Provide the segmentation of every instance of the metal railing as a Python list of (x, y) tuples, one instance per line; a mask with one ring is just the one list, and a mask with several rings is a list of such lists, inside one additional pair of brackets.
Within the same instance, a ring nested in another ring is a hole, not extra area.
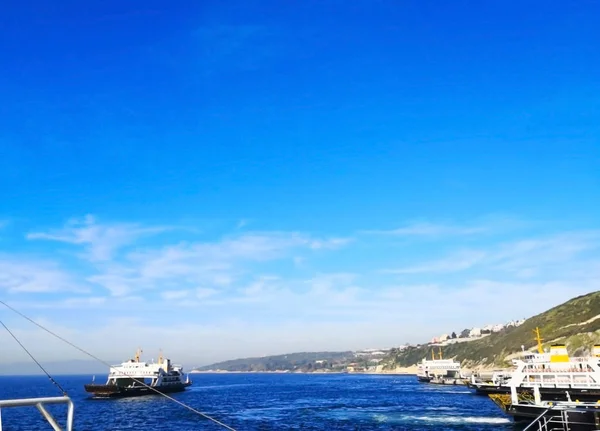
[(583, 422), (569, 419), (568, 410), (561, 411), (559, 414), (551, 416), (546, 416), (550, 409), (547, 409), (541, 414), (530, 424), (522, 431), (570, 431), (574, 427), (579, 430), (585, 429), (590, 430), (597, 430), (598, 428), (596, 424), (592, 422)]
[[(71, 399), (66, 396), (61, 397), (53, 397), (35, 398), (6, 400), (0, 400), (0, 431), (3, 429), (1, 412), (2, 408), (15, 407), (35, 406), (50, 425), (54, 431), (72, 431), (73, 427), (74, 405)], [(66, 428), (62, 428), (51, 414), (44, 406), (51, 404), (66, 404), (68, 409), (67, 412)]]

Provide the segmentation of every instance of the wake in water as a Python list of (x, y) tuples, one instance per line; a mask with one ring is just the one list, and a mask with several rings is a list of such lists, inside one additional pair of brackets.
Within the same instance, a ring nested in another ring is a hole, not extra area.
[(445, 415), (446, 416), (431, 416), (401, 415), (397, 416), (391, 415), (374, 415), (375, 420), (381, 422), (399, 424), (405, 424), (421, 422), (452, 424), (506, 424), (510, 423), (510, 420), (506, 418), (488, 417), (460, 416), (462, 417)]

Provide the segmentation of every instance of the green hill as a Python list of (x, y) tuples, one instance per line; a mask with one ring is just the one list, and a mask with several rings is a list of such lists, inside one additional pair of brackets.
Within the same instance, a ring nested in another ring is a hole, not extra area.
[[(442, 348), (443, 356), (447, 358), (454, 358), (462, 363), (464, 367), (483, 366), (507, 366), (507, 356), (521, 351), (522, 344), (527, 349), (535, 348), (534, 329), (539, 326), (544, 342), (544, 348), (558, 342), (566, 343), (568, 349), (572, 356), (580, 356), (588, 352), (594, 344), (600, 342), (600, 291), (574, 298), (545, 312), (528, 319), (521, 325), (517, 327), (510, 327), (481, 339), (461, 343), (451, 344)], [(425, 358), (431, 357), (432, 345), (422, 345), (401, 350), (394, 349), (383, 359), (384, 368), (404, 367), (413, 365)]]
[(210, 371), (253, 372), (286, 371), (315, 371), (320, 370), (327, 371), (329, 370), (334, 371), (344, 368), (346, 363), (354, 357), (353, 352), (304, 352), (262, 357), (246, 358), (225, 361), (197, 368), (198, 371)]

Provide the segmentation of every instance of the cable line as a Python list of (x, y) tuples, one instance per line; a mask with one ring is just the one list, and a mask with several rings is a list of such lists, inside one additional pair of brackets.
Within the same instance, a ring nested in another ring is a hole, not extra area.
[[(114, 369), (111, 365), (89, 352), (81, 348), (30, 318), (5, 302), (0, 299), (0, 303), (12, 311), (36, 326), (58, 339), (69, 345), (77, 350), (101, 363), (110, 369)], [(223, 423), (207, 414), (200, 411), (159, 391), (155, 388), (119, 370), (118, 371), (123, 375), (130, 378), (160, 395), (202, 417), (230, 431), (236, 431), (235, 429)], [(60, 387), (41, 366), (30, 354), (32, 358), (42, 369), (55, 384), (60, 388)]]
[(49, 379), (61, 392), (64, 396), (68, 396), (66, 391), (62, 387), (47, 371), (36, 359), (14, 334), (4, 323), (4, 322), (0, 320), (0, 323), (21, 347), (30, 357), (46, 375)]

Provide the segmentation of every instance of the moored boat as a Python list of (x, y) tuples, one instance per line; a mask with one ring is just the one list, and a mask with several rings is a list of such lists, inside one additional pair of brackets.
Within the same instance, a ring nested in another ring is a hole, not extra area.
[(478, 381), (473, 375), (468, 385), (480, 395), (509, 394), (513, 385), (519, 394), (533, 394), (533, 389), (538, 387), (542, 400), (555, 401), (567, 401), (567, 390), (573, 398), (582, 401), (596, 401), (600, 399), (600, 346), (594, 346), (592, 357), (570, 358), (565, 345), (560, 343), (552, 345), (549, 352), (544, 352), (538, 328), (535, 331), (538, 344), (538, 352), (527, 353), (520, 359), (513, 359), (514, 370), (508, 374), (496, 374), (490, 381)]
[(163, 358), (161, 353), (157, 362), (148, 363), (140, 360), (141, 350), (138, 349), (134, 358), (120, 364), (111, 366), (106, 384), (88, 384), (84, 385), (85, 390), (96, 398), (133, 397), (161, 393), (165, 394), (184, 391), (192, 383), (188, 376), (184, 381), (183, 367), (177, 365), (172, 365), (170, 359)]
[(441, 348), (439, 350), (439, 356), (437, 359), (432, 348), (432, 360), (424, 359), (418, 365), (417, 377), (418, 381), (422, 382), (440, 384), (464, 384), (464, 377), (461, 370), (461, 364), (451, 359), (443, 359)]
[[(531, 396), (517, 393), (516, 387), (512, 385), (510, 394), (495, 394), (489, 396), (505, 413), (511, 416), (515, 422), (525, 425), (527, 430), (532, 429), (548, 431), (553, 430), (588, 431), (597, 430), (600, 422), (600, 403), (572, 401), (567, 392), (567, 401), (543, 401), (538, 387), (534, 387)], [(567, 428), (556, 426), (568, 424)]]

